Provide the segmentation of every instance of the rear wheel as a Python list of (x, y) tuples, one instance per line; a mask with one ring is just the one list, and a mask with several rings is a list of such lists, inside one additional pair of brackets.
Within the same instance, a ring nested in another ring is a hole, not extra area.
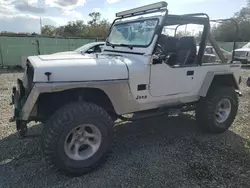
[(106, 111), (100, 107), (94, 104), (82, 102), (78, 102), (76, 103), (72, 103), (65, 106), (60, 109), (46, 122), (42, 138), (42, 145), (46, 161), (50, 166), (50, 167), (67, 175), (74, 176), (78, 176), (95, 169), (105, 161), (106, 157), (112, 146), (113, 134), (113, 121)]
[(208, 131), (214, 133), (222, 133), (226, 131), (232, 124), (234, 120), (238, 110), (238, 98), (234, 88), (230, 87), (223, 86), (220, 86), (212, 88), (211, 89), (205, 98), (202, 98), (197, 105), (196, 112), (196, 118), (199, 124)]

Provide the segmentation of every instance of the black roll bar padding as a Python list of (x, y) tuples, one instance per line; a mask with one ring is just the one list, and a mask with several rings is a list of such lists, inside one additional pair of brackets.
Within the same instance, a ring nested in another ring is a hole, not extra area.
[(208, 23), (206, 24), (204, 24), (204, 26), (201, 38), (200, 46), (199, 51), (197, 56), (197, 60), (199, 65), (202, 65), (202, 62), (205, 51), (206, 46), (207, 42), (207, 40), (210, 30), (209, 17), (208, 19)]
[(232, 61), (231, 61), (232, 63), (235, 59), (235, 54), (236, 42), (238, 41), (239, 33), (239, 26), (236, 20), (231, 18), (227, 19), (221, 19), (209, 20), (212, 22), (221, 23), (227, 21), (231, 21), (235, 23), (236, 29), (236, 35), (234, 39), (233, 49), (232, 56)]
[(159, 44), (160, 36), (164, 26), (164, 24), (167, 18), (168, 14), (168, 10), (167, 10), (164, 15), (162, 22), (162, 24), (157, 28), (155, 32), (157, 32), (154, 34), (158, 35), (156, 42), (156, 44), (153, 50), (154, 53), (156, 49), (158, 44)]
[(222, 63), (227, 63), (227, 61), (224, 55), (221, 51), (220, 47), (217, 45), (216, 40), (212, 37), (211, 32), (209, 32), (208, 39), (213, 47), (215, 51), (219, 57)]

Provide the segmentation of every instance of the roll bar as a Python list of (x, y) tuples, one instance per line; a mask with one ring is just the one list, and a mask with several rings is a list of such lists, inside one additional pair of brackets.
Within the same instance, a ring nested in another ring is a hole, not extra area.
[[(235, 23), (236, 29), (236, 37), (234, 39), (233, 50), (232, 55), (232, 59), (231, 64), (235, 59), (235, 53), (236, 43), (238, 39), (239, 31), (239, 27), (237, 21), (233, 19), (217, 19), (215, 20), (210, 20), (210, 22), (222, 23), (223, 22), (227, 21), (231, 21)], [(220, 48), (217, 44), (215, 40), (212, 36), (210, 32), (209, 31), (208, 38), (208, 39), (211, 44), (215, 50), (220, 59), (223, 63), (226, 63), (227, 61), (220, 49)], [(184, 16), (206, 16), (209, 20), (209, 16), (206, 14), (200, 13), (196, 13), (198, 14), (188, 14)], [(175, 36), (177, 31), (177, 29), (180, 27), (178, 26), (187, 25), (185, 24), (179, 24), (175, 29)]]
[(218, 23), (222, 23), (226, 21), (231, 21), (235, 24), (236, 30), (235, 37), (233, 42), (234, 42), (233, 46), (232, 59), (232, 63), (235, 59), (235, 55), (236, 43), (238, 41), (239, 33), (239, 26), (236, 20), (234, 19), (217, 19), (215, 20), (209, 20), (212, 22)]

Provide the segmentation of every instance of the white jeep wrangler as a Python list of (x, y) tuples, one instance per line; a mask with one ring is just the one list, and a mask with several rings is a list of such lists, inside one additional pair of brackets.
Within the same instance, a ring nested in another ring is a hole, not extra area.
[[(167, 2), (160, 2), (122, 12), (117, 13), (104, 47), (104, 51), (100, 54), (45, 55), (28, 57), (27, 64), (23, 79), (18, 79), (17, 88), (13, 87), (12, 104), (14, 108), (14, 114), (11, 120), (15, 121), (19, 135), (23, 137), (27, 131), (27, 123), (31, 121), (39, 121), (44, 123), (44, 128), (41, 139), (46, 161), (53, 168), (66, 174), (76, 176), (90, 171), (103, 163), (112, 146), (115, 120), (119, 119), (132, 121), (157, 115), (169, 114), (177, 109), (181, 111), (189, 111), (196, 110), (196, 118), (202, 127), (213, 133), (221, 133), (227, 130), (234, 121), (238, 108), (238, 99), (237, 92), (239, 88), (241, 64), (232, 60), (227, 62), (210, 34), (210, 27), (209, 18), (206, 14), (168, 15)], [(203, 25), (203, 32), (198, 53), (194, 37), (171, 37), (163, 34), (163, 27), (189, 23)], [(203, 63), (204, 52), (207, 39), (211, 43), (221, 59), (221, 63)], [(130, 118), (124, 118), (125, 114), (136, 114)], [(158, 15), (146, 17), (151, 13)]]

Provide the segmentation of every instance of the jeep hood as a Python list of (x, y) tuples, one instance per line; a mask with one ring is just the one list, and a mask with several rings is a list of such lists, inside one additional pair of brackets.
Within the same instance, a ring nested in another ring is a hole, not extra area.
[(83, 54), (59, 55), (51, 55), (29, 56), (28, 59), (34, 69), (34, 75), (33, 82), (48, 82), (48, 76), (45, 75), (46, 72), (51, 72), (50, 79), (51, 82), (62, 82), (85, 81), (94, 81), (113, 80), (128, 79), (128, 71), (127, 67), (126, 62), (131, 62), (128, 58), (116, 56), (102, 55)]

